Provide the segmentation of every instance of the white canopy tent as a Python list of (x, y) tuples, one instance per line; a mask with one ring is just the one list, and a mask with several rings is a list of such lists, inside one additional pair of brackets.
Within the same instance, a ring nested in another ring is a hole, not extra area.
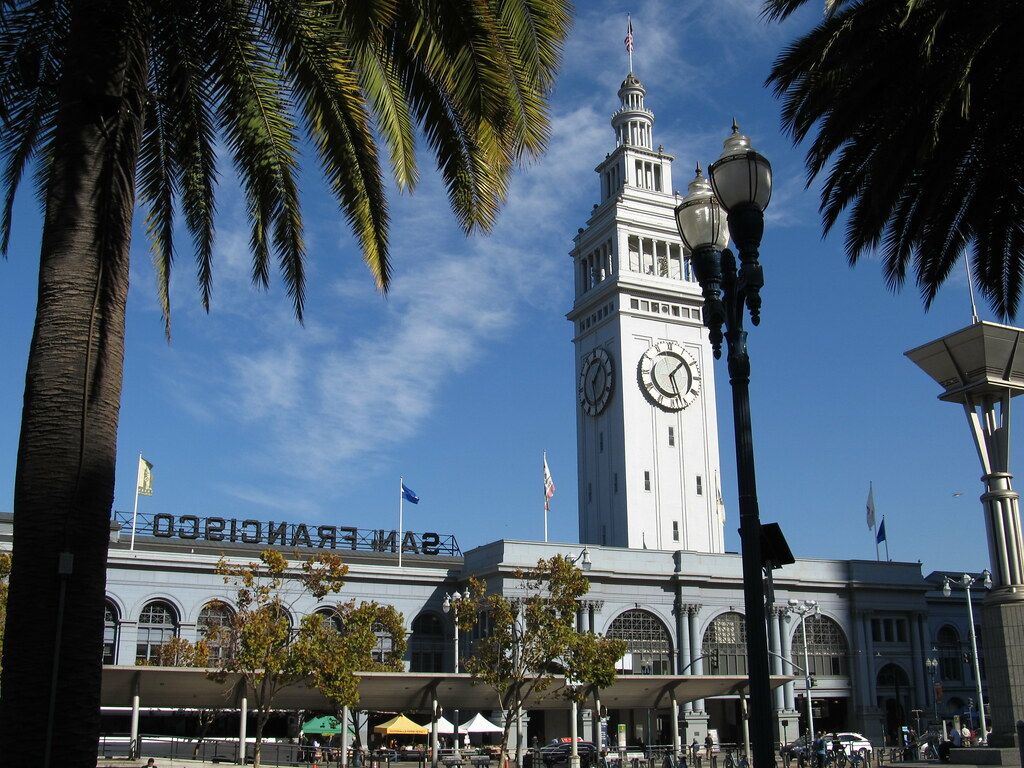
[(499, 733), (503, 731), (503, 728), (494, 724), (478, 712), (473, 718), (460, 726), (460, 733)]
[[(437, 732), (440, 734), (454, 734), (454, 725), (443, 716), (438, 718), (437, 723)], [(467, 733), (465, 725), (459, 727), (459, 733), (462, 734)], [(428, 723), (426, 727), (429, 728), (430, 724)]]

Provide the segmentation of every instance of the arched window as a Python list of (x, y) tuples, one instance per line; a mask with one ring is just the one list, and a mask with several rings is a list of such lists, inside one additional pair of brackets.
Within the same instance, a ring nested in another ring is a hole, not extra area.
[(410, 650), (410, 672), (443, 672), (445, 641), (444, 626), (440, 617), (436, 613), (425, 612), (417, 616), (413, 621), (411, 627), (412, 633), (409, 644)]
[(747, 655), (745, 617), (737, 612), (730, 612), (717, 616), (707, 628), (702, 643), (701, 654), (704, 658), (703, 666), (705, 674), (740, 675), (747, 675)]
[(959, 632), (952, 625), (944, 625), (939, 630), (936, 636), (936, 650), (938, 655), (940, 680), (947, 682), (962, 682), (964, 678), (963, 673), (963, 662)]
[(144, 607), (139, 617), (138, 626), (136, 663), (159, 664), (159, 658), (160, 648), (177, 635), (177, 619), (174, 609), (165, 601), (153, 601)]
[(320, 616), (323, 624), (328, 627), (339, 633), (343, 632), (343, 624), (342, 619), (338, 611), (332, 608), (320, 608), (315, 611), (316, 615)]
[(103, 642), (102, 661), (103, 664), (116, 664), (118, 638), (119, 636), (119, 615), (116, 607), (110, 600), (105, 601)]
[(372, 652), (372, 656), (375, 663), (382, 664), (386, 662), (393, 648), (393, 639), (387, 627), (379, 621), (375, 621), (373, 625), (373, 630), (377, 637), (377, 643)]
[(845, 676), (849, 674), (849, 650), (845, 636), (837, 622), (826, 616), (814, 615), (804, 618), (805, 625), (804, 630), (797, 622), (792, 641), (792, 660), (799, 668), (803, 668), (805, 663), (803, 634), (805, 630), (807, 639), (807, 660), (810, 675), (825, 677)]
[(624, 640), (627, 645), (627, 653), (618, 661), (617, 670), (619, 674), (632, 674), (659, 675), (672, 673), (672, 649), (671, 638), (663, 623), (653, 614), (643, 609), (631, 609), (618, 616), (612, 623), (607, 633), (608, 637)]
[(209, 661), (210, 666), (216, 666), (226, 658), (230, 644), (229, 630), (233, 617), (233, 613), (229, 606), (223, 603), (216, 601), (206, 604), (201, 610), (197, 620), (197, 627), (201, 639), (205, 640), (210, 650)]

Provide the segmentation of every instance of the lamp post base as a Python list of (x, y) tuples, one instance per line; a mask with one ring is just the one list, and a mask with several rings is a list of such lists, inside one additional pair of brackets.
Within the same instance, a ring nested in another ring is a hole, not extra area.
[[(997, 588), (987, 595), (983, 604), (983, 616), (985, 665), (989, 673), (986, 678), (988, 698), (991, 713), (990, 724), (992, 731), (986, 743), (993, 747), (1011, 747), (1015, 745), (1015, 725), (1024, 709), (1024, 589), (1017, 587), (1015, 592), (1013, 588)], [(996, 669), (1000, 674), (993, 674)]]

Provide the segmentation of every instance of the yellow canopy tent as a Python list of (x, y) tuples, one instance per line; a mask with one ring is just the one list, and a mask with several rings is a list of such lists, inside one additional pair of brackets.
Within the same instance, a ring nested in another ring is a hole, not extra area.
[(373, 728), (373, 732), (385, 735), (425, 735), (429, 733), (429, 729), (424, 726), (418, 725), (403, 714), (399, 714), (393, 718), (378, 725)]

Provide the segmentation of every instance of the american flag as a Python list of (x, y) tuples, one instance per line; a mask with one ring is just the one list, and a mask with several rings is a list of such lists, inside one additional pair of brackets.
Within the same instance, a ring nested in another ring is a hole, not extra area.
[(627, 34), (624, 40), (625, 47), (628, 52), (633, 52), (633, 31), (632, 29), (631, 18), (628, 22), (628, 29)]
[(555, 485), (546, 460), (546, 454), (545, 452), (543, 463), (543, 479), (545, 499), (545, 511), (550, 511), (549, 500), (553, 497), (555, 490)]

